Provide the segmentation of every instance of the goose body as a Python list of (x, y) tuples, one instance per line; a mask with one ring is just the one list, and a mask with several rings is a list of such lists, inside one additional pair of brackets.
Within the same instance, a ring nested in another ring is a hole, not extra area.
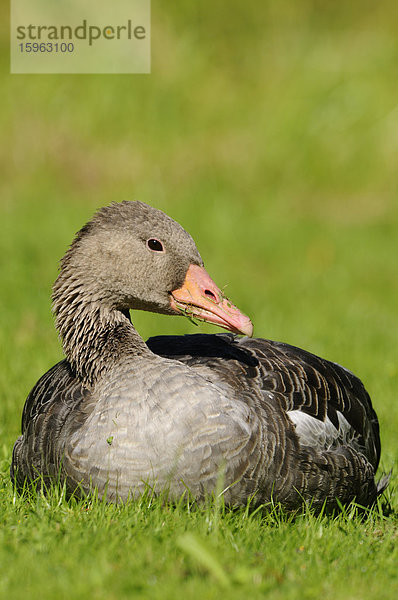
[[(66, 358), (43, 375), (27, 397), (22, 418), (22, 434), (15, 443), (10, 475), (19, 487), (27, 481), (65, 481), (69, 493), (96, 489), (110, 501), (125, 500), (143, 493), (149, 484), (156, 492), (167, 492), (170, 499), (177, 499), (188, 490), (197, 500), (217, 490), (222, 480), (226, 502), (232, 505), (244, 504), (252, 495), (257, 503), (275, 500), (292, 509), (306, 500), (316, 506), (354, 500), (369, 506), (381, 490), (374, 478), (380, 455), (378, 420), (362, 382), (345, 368), (287, 344), (252, 338), (252, 322), (227, 300), (207, 274), (192, 238), (177, 223), (160, 211), (139, 202), (124, 202), (103, 208), (80, 230), (62, 261), (59, 275), (53, 289), (53, 307)], [(214, 323), (234, 332), (211, 335), (159, 336), (144, 343), (130, 320), (129, 309), (140, 309), (169, 314), (183, 313)]]

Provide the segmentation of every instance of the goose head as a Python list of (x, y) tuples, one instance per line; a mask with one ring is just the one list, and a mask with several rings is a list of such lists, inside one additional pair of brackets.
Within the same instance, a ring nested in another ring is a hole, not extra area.
[(119, 311), (126, 313), (130, 308), (173, 315), (182, 314), (218, 325), (233, 332), (251, 336), (253, 329), (250, 319), (239, 311), (224, 295), (204, 269), (202, 259), (191, 236), (176, 222), (161, 211), (138, 201), (126, 201), (101, 208), (79, 232), (61, 262), (60, 274), (53, 287), (53, 308), (59, 322), (65, 312), (72, 316), (74, 308), (82, 304), (100, 307), (102, 312)]

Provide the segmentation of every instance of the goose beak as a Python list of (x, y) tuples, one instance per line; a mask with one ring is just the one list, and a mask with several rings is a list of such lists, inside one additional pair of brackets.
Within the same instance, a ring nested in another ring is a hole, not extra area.
[(208, 274), (204, 268), (197, 265), (191, 264), (188, 269), (182, 287), (171, 292), (170, 297), (170, 306), (175, 311), (197, 319), (203, 321), (215, 324), (232, 332), (249, 336), (253, 336), (253, 326), (249, 318), (245, 315), (227, 299)]

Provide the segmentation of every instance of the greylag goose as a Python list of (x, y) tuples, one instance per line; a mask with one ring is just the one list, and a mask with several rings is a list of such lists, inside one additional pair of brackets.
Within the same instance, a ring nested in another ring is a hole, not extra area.
[[(22, 434), (15, 443), (10, 473), (18, 488), (26, 482), (64, 481), (68, 493), (87, 493), (96, 488), (109, 501), (122, 501), (142, 494), (148, 486), (174, 500), (188, 491), (198, 500), (218, 490), (221, 480), (225, 501), (230, 505), (242, 505), (252, 497), (257, 504), (272, 500), (292, 509), (307, 501), (317, 507), (355, 500), (362, 505), (370, 505), (386, 484), (374, 483), (380, 454), (379, 425), (368, 394), (360, 380), (344, 368), (296, 347), (264, 339), (252, 339), (252, 322), (227, 299), (207, 273), (192, 237), (177, 223), (162, 212), (143, 203), (125, 201), (100, 209), (76, 236), (61, 262), (60, 272), (53, 288), (53, 309), (66, 358), (41, 377), (26, 399), (22, 420)], [(130, 309), (185, 315), (219, 325), (233, 333), (153, 337), (145, 344), (130, 319)]]

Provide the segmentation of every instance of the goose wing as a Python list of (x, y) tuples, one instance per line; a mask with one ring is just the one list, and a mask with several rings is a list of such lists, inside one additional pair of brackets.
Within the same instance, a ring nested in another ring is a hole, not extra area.
[(11, 467), (11, 478), (19, 485), (23, 485), (25, 479), (27, 478), (33, 481), (40, 475), (48, 477), (58, 478), (58, 471), (63, 451), (60, 432), (67, 418), (72, 411), (79, 415), (78, 407), (86, 396), (88, 391), (75, 376), (68, 361), (64, 360), (58, 363), (42, 376), (30, 392), (25, 403), (22, 418), (22, 434), (15, 443)]
[(213, 335), (200, 334), (185, 336), (162, 336), (150, 338), (147, 343), (152, 351), (166, 357), (177, 359), (193, 367), (211, 372), (213, 379), (223, 380), (236, 389), (261, 391), (264, 402), (279, 403), (296, 427), (296, 432), (302, 445), (326, 449), (340, 445), (348, 444), (363, 453), (376, 470), (380, 455), (379, 425), (370, 398), (361, 381), (348, 370), (337, 364), (321, 358), (301, 349), (284, 343), (261, 339), (239, 338), (231, 334), (219, 334)]

